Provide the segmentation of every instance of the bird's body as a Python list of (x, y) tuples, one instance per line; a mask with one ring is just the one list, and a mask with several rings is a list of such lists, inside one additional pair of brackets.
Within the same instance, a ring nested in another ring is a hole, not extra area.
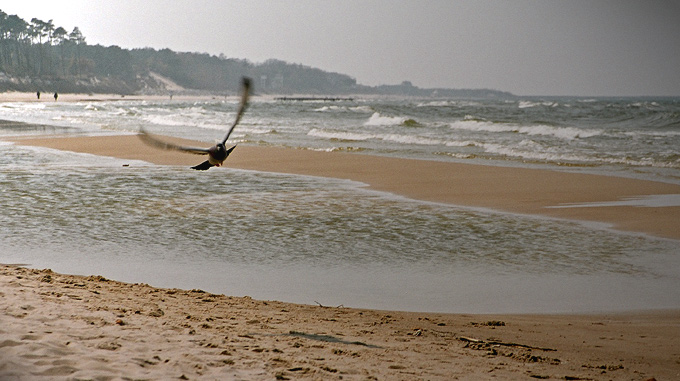
[(202, 163), (190, 168), (198, 170), (206, 170), (213, 166), (217, 166), (218, 167), (222, 165), (225, 159), (226, 159), (236, 146), (233, 146), (227, 150), (225, 144), (218, 143), (218, 144), (208, 149), (208, 160)]
[(209, 148), (199, 148), (182, 146), (167, 142), (151, 136), (143, 128), (140, 132), (140, 137), (145, 143), (158, 148), (165, 149), (176, 150), (195, 154), (208, 155), (208, 160), (191, 168), (198, 170), (206, 170), (214, 166), (221, 166), (226, 159), (236, 146), (227, 149), (225, 145), (231, 133), (240, 120), (247, 106), (250, 89), (250, 79), (243, 78), (242, 94), (240, 106), (235, 120), (222, 141)]

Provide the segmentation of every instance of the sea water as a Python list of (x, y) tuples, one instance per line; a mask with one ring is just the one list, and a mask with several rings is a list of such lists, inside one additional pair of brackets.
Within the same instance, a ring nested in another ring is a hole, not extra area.
[[(367, 190), (362, 184), (341, 180), (237, 170), (226, 167), (200, 172), (178, 167), (0, 143), (0, 263), (21, 263), (66, 273), (91, 274), (163, 287), (200, 288), (211, 292), (303, 303), (386, 309), (453, 312), (583, 312), (680, 307), (680, 251), (678, 241), (616, 232), (597, 225), (499, 213), (418, 201)], [(482, 164), (536, 167), (634, 177), (680, 184), (680, 101), (673, 99), (591, 99), (557, 98), (504, 100), (360, 99), (338, 102), (287, 102), (255, 98), (230, 140), (243, 145), (277, 146)], [(210, 142), (221, 138), (234, 115), (237, 100), (217, 99), (199, 102), (171, 101), (133, 101), (0, 104), (0, 119), (27, 123), (0, 123), (0, 138), (48, 134), (70, 136), (135, 133), (142, 127), (152, 132)]]

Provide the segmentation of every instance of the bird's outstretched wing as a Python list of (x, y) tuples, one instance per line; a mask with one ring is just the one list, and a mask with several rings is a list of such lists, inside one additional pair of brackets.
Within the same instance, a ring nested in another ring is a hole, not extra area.
[(242, 89), (241, 100), (240, 104), (235, 120), (222, 141), (222, 144), (225, 144), (236, 125), (238, 124), (246, 109), (248, 104), (249, 93), (250, 93), (251, 82), (250, 78), (244, 77), (242, 83)]
[(157, 138), (149, 134), (142, 128), (139, 135), (140, 139), (147, 144), (161, 149), (172, 150), (176, 150), (196, 154), (208, 154), (208, 148), (200, 148), (183, 146), (164, 141)]
[[(159, 148), (169, 150), (175, 150), (197, 154), (209, 154), (209, 148), (201, 148), (181, 146), (154, 137), (148, 133), (142, 128), (139, 135), (140, 139), (147, 144)], [(244, 113), (247, 106), (251, 84), (251, 80), (247, 77), (243, 77), (242, 92), (240, 105), (235, 119), (223, 140), (221, 144), (225, 144), (236, 125), (238, 124)]]

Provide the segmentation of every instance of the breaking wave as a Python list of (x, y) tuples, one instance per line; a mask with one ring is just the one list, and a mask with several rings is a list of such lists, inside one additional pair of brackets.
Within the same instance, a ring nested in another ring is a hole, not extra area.
[(572, 127), (557, 127), (545, 125), (522, 126), (510, 124), (496, 123), (485, 121), (476, 120), (466, 116), (466, 120), (457, 121), (450, 124), (451, 128), (455, 130), (463, 130), (481, 132), (516, 133), (532, 136), (538, 135), (551, 136), (567, 140), (572, 140), (582, 138), (587, 138), (603, 134), (603, 130), (599, 129), (583, 129)]
[(323, 138), (331, 140), (348, 141), (360, 141), (379, 140), (389, 142), (411, 145), (433, 145), (456, 146), (464, 146), (474, 144), (471, 142), (453, 142), (445, 140), (412, 135), (396, 134), (382, 134), (360, 133), (356, 133), (340, 131), (329, 131), (317, 129), (313, 129), (306, 135), (314, 137)]
[(524, 140), (517, 145), (511, 146), (493, 143), (484, 143), (478, 144), (486, 153), (511, 158), (519, 158), (530, 161), (556, 163), (580, 163), (584, 165), (600, 165), (604, 164), (615, 165), (621, 165), (637, 167), (672, 168), (680, 168), (680, 159), (675, 160), (671, 157), (653, 159), (649, 157), (632, 157), (623, 155), (609, 154), (605, 154), (595, 156), (566, 151), (562, 150), (558, 147), (546, 147), (529, 140)]
[(546, 101), (542, 102), (522, 101), (521, 100), (518, 104), (518, 108), (522, 109), (526, 108), (541, 107), (539, 106), (548, 107), (555, 107), (559, 106), (559, 103), (555, 102)]
[(409, 125), (409, 126), (418, 124), (415, 120), (407, 117), (397, 117), (383, 116), (378, 112), (374, 112), (367, 122), (364, 123), (365, 126), (381, 126), (404, 125)]
[(373, 109), (369, 106), (354, 106), (350, 107), (346, 106), (339, 106), (334, 105), (330, 106), (323, 106), (312, 111), (319, 112), (349, 112), (364, 113), (373, 112)]

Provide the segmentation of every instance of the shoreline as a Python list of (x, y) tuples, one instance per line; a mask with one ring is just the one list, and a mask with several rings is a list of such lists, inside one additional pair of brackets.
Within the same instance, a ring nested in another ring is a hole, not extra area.
[(139, 95), (128, 95), (100, 93), (59, 93), (56, 102), (53, 96), (53, 92), (42, 93), (40, 99), (38, 99), (36, 93), (20, 92), (0, 92), (0, 102), (27, 102), (31, 103), (88, 102), (115, 101), (128, 101), (175, 100), (181, 101), (186, 100), (190, 101), (226, 99), (234, 99), (238, 96), (235, 94), (227, 95), (197, 94), (193, 95), (189, 94), (175, 94), (168, 90), (167, 94)]
[[(680, 310), (655, 310), (589, 314), (458, 314), (385, 311), (287, 303), (211, 294), (201, 290), (168, 289), (114, 281), (98, 276), (78, 276), (0, 264), (0, 335), (0, 379), (94, 379), (98, 378), (163, 379), (237, 379), (260, 380), (283, 379), (415, 379), (448, 380), (453, 378), (488, 379), (554, 378), (559, 379), (674, 379), (680, 376)], [(680, 186), (648, 181), (518, 168), (507, 168), (269, 147), (239, 146), (225, 163), (230, 168), (349, 179), (368, 184), (370, 188), (415, 199), (524, 214), (615, 224), (620, 229), (678, 239), (678, 207), (644, 208), (631, 207), (545, 208), (567, 203), (607, 202), (645, 194), (680, 194)], [(146, 147), (135, 134), (91, 137), (30, 137), (6, 140), (21, 144), (169, 165), (190, 166), (202, 161), (202, 157)], [(167, 138), (191, 145), (206, 143)], [(662, 229), (670, 220), (670, 229)]]
[[(466, 207), (486, 209), (517, 214), (542, 216), (560, 219), (601, 223), (620, 231), (641, 233), (663, 238), (680, 240), (680, 206), (643, 207), (627, 205), (578, 207), (583, 204), (617, 202), (628, 198), (680, 194), (680, 185), (628, 178), (547, 170), (407, 159), (338, 152), (322, 152), (291, 148), (248, 146), (243, 145), (237, 147), (225, 163), (225, 167), (240, 169), (346, 179), (367, 184), (371, 189), (390, 193), (418, 200), (444, 203)], [(195, 165), (202, 157), (171, 151), (163, 151), (144, 145), (136, 135), (89, 136), (87, 137), (29, 137), (18, 139), (5, 138), (19, 145), (38, 146), (61, 150), (134, 160), (140, 160), (161, 165)], [(175, 138), (164, 138), (179, 144), (205, 147), (207, 143)]]
[(496, 376), (502, 379), (534, 378), (567, 379), (675, 379), (680, 372), (680, 310), (580, 315), (485, 315), (399, 312), (295, 304), (211, 294), (200, 290), (161, 289), (142, 284), (123, 283), (96, 276), (76, 276), (0, 264), (0, 293), (5, 302), (0, 307), (0, 379), (94, 379), (99, 378), (170, 379), (237, 379), (260, 380), (283, 379), (419, 379), (446, 380), (454, 378), (483, 379)]

